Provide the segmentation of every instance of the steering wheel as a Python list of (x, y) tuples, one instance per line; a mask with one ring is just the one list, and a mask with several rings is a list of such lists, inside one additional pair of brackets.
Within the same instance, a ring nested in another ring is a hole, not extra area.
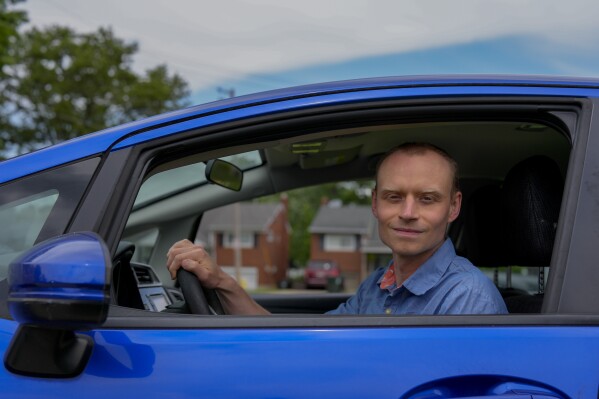
[(193, 314), (208, 315), (216, 314), (217, 315), (224, 315), (225, 313), (219, 298), (215, 290), (203, 288), (198, 278), (192, 273), (181, 268), (177, 272), (177, 277), (184, 299), (190, 310)]

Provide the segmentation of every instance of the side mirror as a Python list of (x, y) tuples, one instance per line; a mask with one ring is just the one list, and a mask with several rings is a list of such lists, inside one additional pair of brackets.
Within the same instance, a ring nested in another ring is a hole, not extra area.
[(243, 179), (243, 171), (234, 165), (221, 159), (215, 159), (207, 162), (205, 171), (206, 179), (210, 182), (235, 191), (240, 191)]
[(111, 262), (109, 252), (100, 237), (94, 233), (84, 232), (61, 236), (40, 243), (11, 262), (8, 274), (8, 307), (13, 318), (19, 322), (19, 327), (13, 338), (5, 355), (4, 362), (6, 368), (13, 373), (32, 376), (59, 378), (74, 377), (83, 371), (91, 353), (94, 341), (87, 335), (75, 334), (74, 330), (95, 328), (103, 324), (107, 316), (109, 304)]

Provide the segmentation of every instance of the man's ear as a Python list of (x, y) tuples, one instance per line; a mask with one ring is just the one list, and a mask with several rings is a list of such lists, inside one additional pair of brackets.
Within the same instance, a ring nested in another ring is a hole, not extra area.
[(449, 222), (453, 222), (459, 215), (461, 208), (462, 197), (462, 193), (458, 190), (453, 196), (450, 205), (449, 218)]
[(375, 186), (372, 191), (371, 196), (371, 207), (373, 215), (378, 219), (378, 213), (376, 203), (376, 186)]

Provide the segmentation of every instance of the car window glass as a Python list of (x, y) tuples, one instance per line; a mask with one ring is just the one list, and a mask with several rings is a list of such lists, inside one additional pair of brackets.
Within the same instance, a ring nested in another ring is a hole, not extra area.
[(484, 274), (492, 280), (500, 288), (505, 289), (512, 288), (517, 290), (521, 290), (530, 294), (537, 294), (539, 291), (539, 286), (544, 286), (547, 282), (550, 268), (546, 267), (542, 268), (536, 267), (523, 267), (515, 265), (509, 267), (481, 268)]
[(136, 249), (131, 260), (135, 262), (145, 263), (149, 263), (152, 254), (158, 237), (159, 231), (157, 228), (152, 228), (139, 233), (125, 237), (124, 240), (130, 242), (134, 244)]
[[(147, 179), (142, 186), (135, 200), (134, 207), (142, 206), (153, 201), (207, 182), (205, 175), (205, 169), (206, 165), (203, 161), (158, 173)], [(242, 170), (246, 170), (258, 166), (262, 164), (262, 160), (258, 151), (251, 151), (245, 153), (237, 154), (221, 158), (222, 159), (232, 163)]]
[(55, 189), (46, 192), (38, 194), (10, 203), (4, 205), (0, 207), (0, 225), (5, 226), (12, 226), (12, 228), (0, 230), (0, 270), (0, 279), (6, 277), (6, 266), (10, 260), (26, 249), (33, 245), (58, 198), (58, 193)]
[(11, 226), (0, 231), (0, 279), (5, 279), (9, 263), (19, 254), (41, 241), (64, 233), (99, 161), (98, 157), (46, 171), (12, 182), (7, 183), (0, 187), (0, 226)]

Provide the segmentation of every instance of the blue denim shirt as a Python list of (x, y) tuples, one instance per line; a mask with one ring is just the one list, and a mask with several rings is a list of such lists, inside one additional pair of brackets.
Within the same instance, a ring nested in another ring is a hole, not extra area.
[(379, 286), (388, 267), (393, 267), (392, 263), (387, 267), (379, 268), (363, 281), (355, 294), (337, 308), (327, 314), (413, 314), (417, 315), (448, 314), (501, 314), (508, 313), (505, 304), (493, 282), (465, 258), (457, 256), (451, 240), (447, 239), (440, 248), (399, 287), (394, 284), (384, 290)]

